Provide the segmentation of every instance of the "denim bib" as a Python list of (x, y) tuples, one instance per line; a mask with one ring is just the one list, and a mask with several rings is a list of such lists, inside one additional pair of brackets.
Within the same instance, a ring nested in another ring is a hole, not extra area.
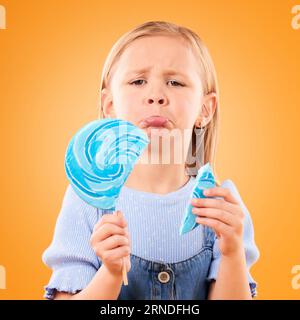
[(204, 228), (203, 233), (203, 245), (200, 251), (195, 255), (188, 259), (174, 263), (165, 263), (158, 261), (153, 261), (147, 260), (130, 253), (131, 269), (127, 274), (128, 278), (128, 286), (122, 285), (120, 293), (117, 300), (200, 300), (207, 299), (208, 290), (210, 282), (207, 279), (212, 258), (214, 240), (215, 234), (212, 229), (206, 226), (201, 226)]

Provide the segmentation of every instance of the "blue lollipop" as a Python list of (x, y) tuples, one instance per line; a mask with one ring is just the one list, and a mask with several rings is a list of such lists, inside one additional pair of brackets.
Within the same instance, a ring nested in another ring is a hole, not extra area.
[[(206, 198), (203, 192), (206, 189), (215, 187), (215, 181), (210, 164), (208, 162), (198, 170), (194, 187), (192, 191), (190, 199), (195, 198)], [(193, 206), (189, 202), (187, 206), (184, 217), (183, 217), (180, 229), (180, 235), (187, 233), (195, 228), (200, 225), (196, 221), (196, 216), (192, 212)]]
[(147, 135), (140, 129), (134, 125), (126, 121), (117, 119), (102, 119), (93, 121), (83, 127), (74, 135), (69, 144), (66, 152), (65, 161), (65, 170), (70, 183), (78, 195), (85, 201), (95, 207), (111, 211), (115, 210), (116, 201), (122, 187), (133, 168), (134, 165), (149, 142)]
[[(91, 205), (97, 208), (104, 210), (104, 213), (113, 213), (115, 210), (116, 202), (122, 187), (132, 170), (134, 165), (144, 150), (147, 146), (149, 142), (148, 136), (140, 129), (131, 123), (120, 119), (103, 119), (90, 122), (80, 129), (73, 137), (69, 143), (65, 156), (65, 168), (67, 177), (74, 190), (78, 196)], [(123, 275), (125, 285), (127, 285), (126, 270), (124, 262), (123, 264)]]

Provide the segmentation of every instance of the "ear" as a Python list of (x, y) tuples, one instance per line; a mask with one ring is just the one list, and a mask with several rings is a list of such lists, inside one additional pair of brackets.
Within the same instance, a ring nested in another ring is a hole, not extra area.
[(113, 107), (113, 103), (111, 91), (107, 88), (103, 88), (101, 92), (101, 101), (102, 111), (105, 118), (114, 118), (116, 117), (115, 112)]
[(217, 106), (217, 96), (215, 92), (212, 92), (208, 94), (204, 96), (203, 95), (202, 102), (201, 113), (200, 115), (202, 126), (206, 126), (211, 120), (212, 119)]

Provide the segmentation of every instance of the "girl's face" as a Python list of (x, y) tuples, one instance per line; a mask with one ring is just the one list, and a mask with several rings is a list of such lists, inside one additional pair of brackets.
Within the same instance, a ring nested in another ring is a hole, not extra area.
[[(198, 116), (202, 114), (207, 119), (206, 124), (213, 115), (215, 105), (207, 103), (214, 97), (203, 97), (203, 91), (196, 58), (192, 50), (182, 38), (157, 35), (139, 38), (132, 42), (124, 51), (113, 69), (110, 89), (102, 89), (102, 104), (105, 117), (118, 118), (129, 121), (141, 128), (145, 129), (145, 119), (154, 116), (159, 116), (169, 119), (163, 126), (169, 130), (176, 129), (192, 129)], [(204, 103), (209, 108), (201, 108)]]

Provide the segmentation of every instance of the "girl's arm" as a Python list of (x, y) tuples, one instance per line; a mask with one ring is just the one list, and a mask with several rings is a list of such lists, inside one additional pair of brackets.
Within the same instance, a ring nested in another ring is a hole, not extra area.
[[(216, 187), (204, 191), (204, 195), (209, 198), (193, 199), (192, 202), (193, 207), (192, 212), (197, 215), (196, 222), (203, 224), (214, 229), (217, 237), (214, 247), (217, 245), (220, 256), (212, 261), (211, 270), (208, 279), (216, 278), (216, 281), (211, 283), (208, 295), (208, 299), (252, 299), (252, 294), (249, 283), (248, 271), (245, 247), (248, 251), (248, 260), (257, 257), (256, 250), (249, 257), (249, 248), (257, 249), (253, 245), (253, 241), (244, 243), (244, 222), (246, 215), (246, 211), (239, 196), (235, 191), (236, 196), (234, 197), (229, 188)], [(246, 239), (249, 239), (251, 228), (250, 218), (247, 212), (247, 218)]]
[(247, 277), (247, 271), (246, 262), (245, 258), (244, 251), (240, 251), (242, 252), (237, 254), (230, 257), (222, 256), (221, 259), (217, 279), (216, 281), (212, 281), (210, 287), (208, 297), (209, 300), (217, 300), (224, 299), (226, 300), (243, 299), (251, 300), (252, 298)]
[[(99, 220), (100, 212), (99, 214), (96, 208), (85, 203), (74, 191), (70, 184), (67, 190), (59, 216), (56, 223), (54, 235), (51, 244), (43, 254), (42, 258), (43, 262), (53, 270), (50, 280), (45, 288), (45, 299), (117, 299), (120, 292), (122, 281), (122, 274), (123, 256), (128, 257), (125, 262), (129, 262), (127, 266), (127, 272), (130, 267), (129, 250), (130, 241), (124, 218), (111, 214), (103, 214)], [(106, 222), (104, 228), (98, 228), (104, 221)], [(103, 255), (107, 251), (110, 253)]]
[(104, 264), (98, 269), (97, 272), (86, 288), (79, 292), (75, 294), (66, 293), (57, 291), (54, 298), (56, 300), (62, 299), (77, 300), (117, 300), (118, 296), (119, 296), (122, 284), (122, 274), (118, 275), (111, 274), (106, 268)]

